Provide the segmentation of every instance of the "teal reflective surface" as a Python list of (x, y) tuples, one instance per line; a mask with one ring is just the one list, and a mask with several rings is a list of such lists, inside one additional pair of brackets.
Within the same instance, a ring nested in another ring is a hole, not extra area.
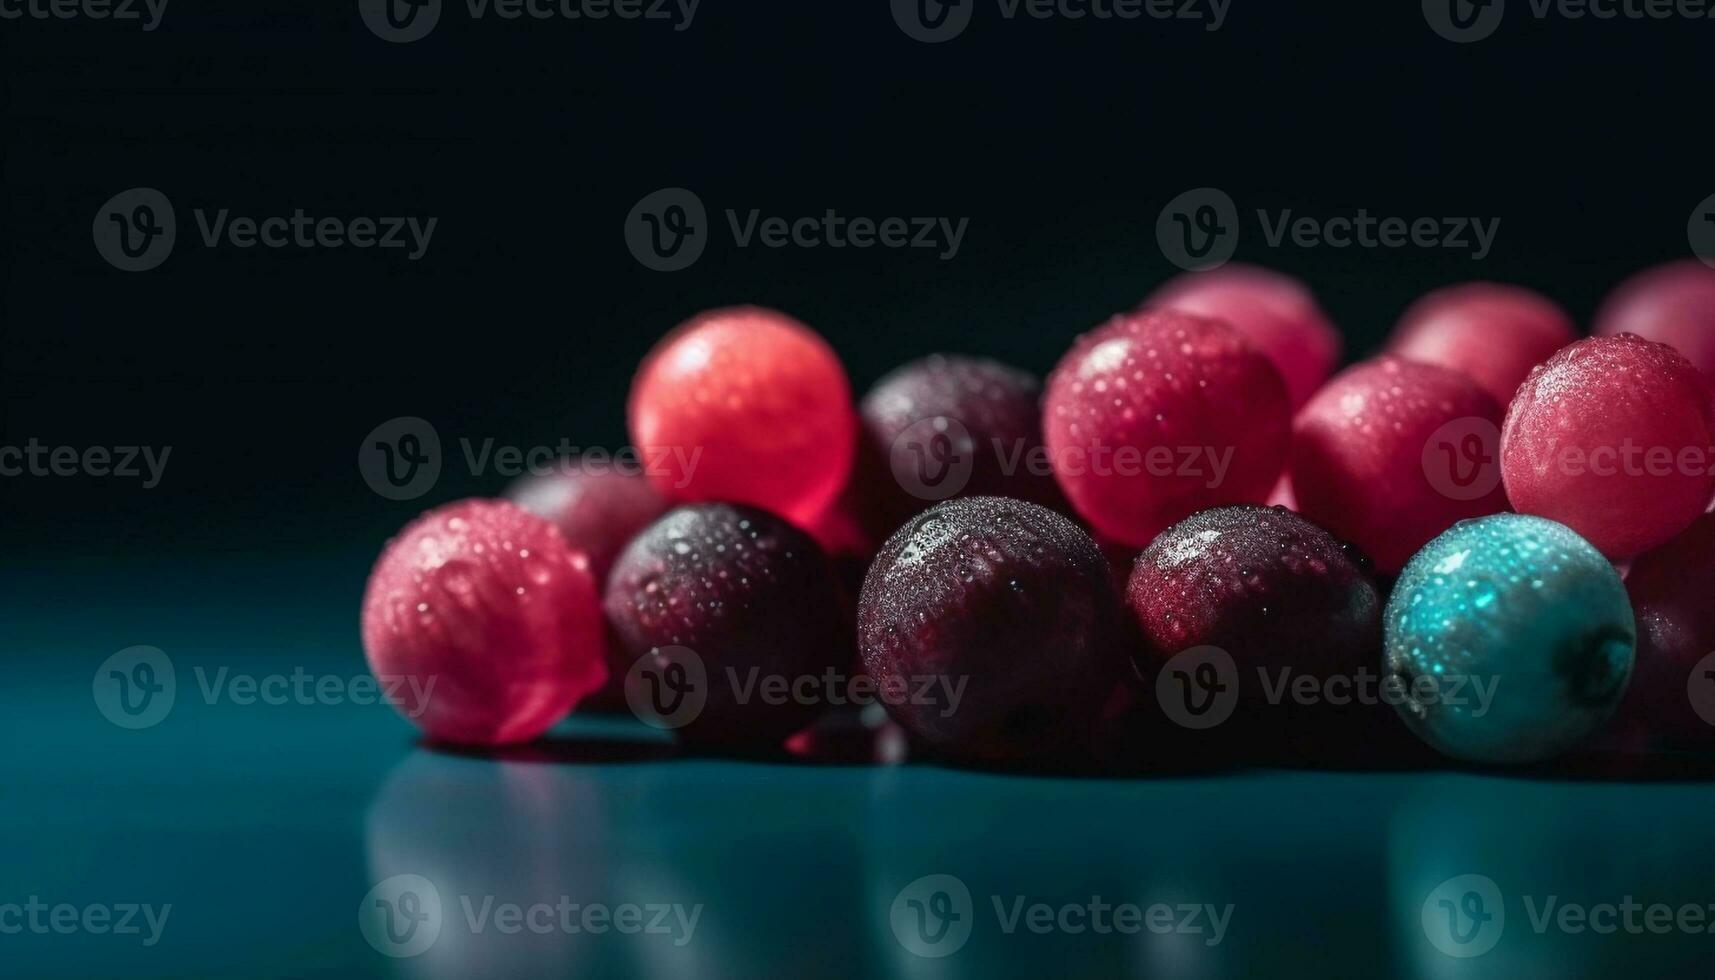
[[(351, 623), (332, 586), (289, 616), (263, 615), (240, 582), (193, 607), (158, 601), (81, 616), (50, 601), (25, 610), (0, 711), (9, 749), (0, 783), (0, 972), (8, 976), (267, 977), (1189, 976), (1326, 977), (1705, 976), (1715, 948), (1715, 855), (1705, 846), (1715, 793), (1690, 760), (1650, 766), (1649, 779), (1594, 778), (1588, 765), (1537, 773), (1252, 771), (1124, 781), (1013, 776), (916, 766), (870, 768), (676, 758), (629, 721), (574, 721), (547, 744), (497, 760), (427, 752), (387, 706), (350, 703), (350, 679), (364, 674)], [(91, 696), (95, 670), (111, 654), (140, 642), (160, 647), (173, 661), (177, 697), (164, 721), (136, 731), (108, 722)], [(346, 678), (342, 699), (244, 703), (242, 677), (291, 676)], [(254, 639), (244, 651), (218, 641), (241, 628)], [(135, 933), (112, 930), (130, 906)]]

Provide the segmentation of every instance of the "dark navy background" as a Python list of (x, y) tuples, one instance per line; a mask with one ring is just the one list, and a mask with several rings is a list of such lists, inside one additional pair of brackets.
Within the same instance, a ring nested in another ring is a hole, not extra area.
[[(1193, 186), (1224, 188), (1247, 216), (1237, 256), (1306, 276), (1361, 353), (1373, 347), (1408, 301), (1431, 286), (1473, 277), (1518, 281), (1549, 291), (1585, 322), (1605, 288), (1636, 267), (1686, 254), (1685, 220), (1712, 189), (1697, 99), (1712, 22), (1535, 20), (1521, 1), (1491, 39), (1459, 46), (1435, 36), (1414, 4), (1233, 3), (1221, 32), (1178, 21), (1006, 20), (982, 2), (963, 37), (937, 46), (913, 42), (895, 25), (885, 1), (703, 0), (689, 31), (652, 21), (476, 21), (451, 0), (434, 32), (415, 44), (385, 44), (363, 27), (354, 3), (256, 3), (245, 13), (174, 0), (154, 33), (110, 22), (1, 21), (5, 232), (0, 238), (0, 442), (175, 447), (165, 482), (146, 494), (130, 482), (77, 479), (2, 480), (9, 548), (98, 556), (241, 550), (262, 555), (362, 540), (366, 549), (415, 510), (379, 500), (354, 476), (357, 445), (376, 424), (404, 414), (425, 417), (443, 433), (529, 444), (620, 444), (624, 393), (637, 360), (661, 332), (702, 307), (752, 301), (792, 311), (832, 339), (860, 390), (894, 364), (937, 348), (986, 353), (1046, 372), (1075, 333), (1136, 301), (1173, 271), (1153, 239), (1161, 206)], [(622, 222), (644, 194), (674, 184), (695, 190), (714, 213), (966, 216), (970, 230), (952, 262), (921, 251), (732, 248), (724, 230), (698, 264), (676, 275), (647, 271), (624, 248)], [(190, 212), (195, 206), (254, 215), (435, 215), (440, 224), (422, 261), (382, 251), (202, 248)], [(1456, 250), (1268, 247), (1253, 209), (1313, 214), (1500, 217), (1496, 249), (1481, 263)], [(179, 248), (159, 270), (124, 275), (95, 254), (90, 221), (109, 196), (136, 185), (160, 188), (179, 210)], [(455, 466), (427, 502), (499, 489)]]

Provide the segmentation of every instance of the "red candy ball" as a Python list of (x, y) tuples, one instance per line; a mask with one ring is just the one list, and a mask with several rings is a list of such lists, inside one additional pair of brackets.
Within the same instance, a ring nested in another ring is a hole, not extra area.
[(1079, 514), (1105, 536), (1140, 548), (1171, 523), (1213, 505), (1264, 501), (1275, 484), (1287, 455), (1290, 412), (1284, 384), (1268, 359), (1227, 324), (1175, 311), (1155, 310), (1122, 315), (1078, 339), (1051, 376), (1044, 405), (1045, 443), (1061, 486)]
[(668, 509), (668, 505), (640, 471), (625, 471), (612, 464), (567, 459), (552, 473), (524, 477), (507, 490), (507, 497), (528, 511), (556, 524), (572, 548), (587, 555), (598, 583), (605, 582), (609, 569), (629, 540)]
[(631, 438), (649, 463), (652, 483), (672, 500), (724, 500), (757, 505), (804, 524), (814, 519), (837, 496), (850, 471), (857, 427), (849, 383), (835, 352), (809, 328), (784, 314), (752, 306), (706, 312), (668, 334), (646, 358), (631, 388), (628, 415)]
[(1555, 520), (1572, 528), (1611, 559), (1625, 559), (1667, 542), (1706, 510), (1715, 491), (1715, 398), (1705, 377), (1673, 348), (1630, 335), (1590, 338), (1571, 345), (1537, 368), (1520, 388), (1507, 413), (1501, 448), (1502, 470), (1508, 496), (1517, 510)]
[(1668, 543), (1636, 559), (1625, 581), (1633, 604), (1638, 634), (1636, 667), (1616, 723), (1618, 728), (1638, 731), (1653, 741), (1689, 746), (1715, 745), (1715, 617), (1715, 515), (1706, 515)]
[(505, 501), (469, 500), (426, 512), (389, 543), (370, 576), (363, 606), (361, 635), (371, 669), (379, 679), (402, 678), (398, 709), (434, 739), (463, 744), (501, 744), (526, 741), (543, 733), (606, 680), (599, 601), (587, 560), (572, 550), (553, 525)]
[(1300, 411), (1294, 424), (1291, 484), (1300, 513), (1364, 550), (1383, 574), (1397, 573), (1418, 549), (1459, 520), (1499, 512), (1507, 507), (1496, 461), (1501, 406), (1471, 378), (1440, 367), (1386, 356), (1351, 367), (1335, 377)]
[(1286, 385), (1292, 408), (1300, 407), (1331, 374), (1339, 362), (1343, 340), (1307, 286), (1292, 277), (1259, 267), (1230, 263), (1212, 271), (1182, 274), (1164, 285), (1147, 300), (1144, 307), (1165, 308), (1227, 322), (1257, 347), (1275, 366)]
[(1471, 282), (1434, 291), (1417, 300), (1402, 317), (1388, 343), (1388, 352), (1407, 359), (1442, 366), (1472, 377), (1504, 407), (1531, 369), (1577, 338), (1573, 320), (1552, 300), (1522, 287), (1486, 282)]
[(1607, 336), (1631, 333), (1655, 342), (1670, 344), (1709, 377), (1715, 380), (1715, 269), (1690, 259), (1650, 268), (1625, 281), (1605, 300), (1595, 319), (1595, 334)]

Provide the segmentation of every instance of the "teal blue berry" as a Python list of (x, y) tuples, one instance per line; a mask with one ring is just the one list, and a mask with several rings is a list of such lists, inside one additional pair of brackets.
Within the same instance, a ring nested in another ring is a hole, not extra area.
[(1461, 522), (1430, 542), (1405, 567), (1386, 609), (1384, 662), (1393, 701), (1409, 726), (1434, 749), (1458, 759), (1482, 763), (1528, 763), (1559, 755), (1591, 733), (1609, 717), (1625, 692), (1634, 664), (1635, 630), (1631, 606), (1617, 571), (1591, 544), (1562, 524), (1529, 515), (1502, 514)]

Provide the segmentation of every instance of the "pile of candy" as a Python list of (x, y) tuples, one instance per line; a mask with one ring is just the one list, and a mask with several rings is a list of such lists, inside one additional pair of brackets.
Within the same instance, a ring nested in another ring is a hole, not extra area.
[(636, 373), (627, 409), (631, 437), (642, 457), (662, 462), (644, 474), (567, 462), (496, 499), (458, 502), (424, 514), (385, 547), (363, 600), (363, 643), (377, 675), (434, 677), (427, 703), (399, 705), (435, 741), (488, 745), (534, 740), (574, 708), (630, 707), (691, 746), (777, 747), (841, 706), (876, 701), (916, 747), (942, 758), (981, 764), (1021, 764), (1281, 747), (1310, 761), (1355, 744), (1384, 744), (1400, 723), (1446, 756), (1481, 763), (1531, 763), (1561, 754), (1602, 728), (1628, 748), (1715, 746), (1715, 364), (1715, 270), (1687, 261), (1648, 271), (1617, 289), (1586, 339), (1556, 303), (1522, 288), (1477, 282), (1431, 293), (1407, 310), (1383, 354), (1340, 371), (1341, 337), (1305, 286), (1273, 271), (1235, 266), (1186, 276), (1076, 340), (1046, 382), (990, 360), (938, 355), (898, 368), (857, 404), (837, 354), (803, 323), (759, 307), (706, 312), (664, 337)]

